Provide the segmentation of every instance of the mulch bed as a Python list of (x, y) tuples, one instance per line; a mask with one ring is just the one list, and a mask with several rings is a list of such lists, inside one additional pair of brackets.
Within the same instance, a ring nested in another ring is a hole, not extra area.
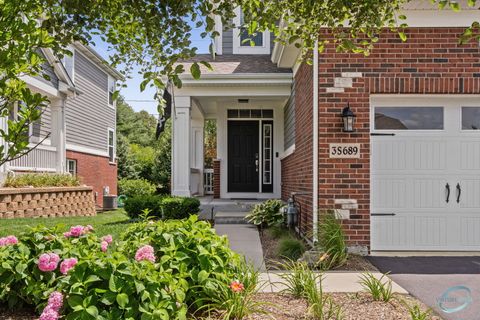
[[(279, 239), (274, 238), (268, 231), (264, 230), (260, 232), (260, 237), (266, 266), (268, 270), (279, 270), (279, 264), (286, 262), (283, 258), (277, 255), (277, 250)], [(379, 270), (368, 261), (365, 257), (358, 255), (351, 254), (345, 264), (333, 270), (340, 271), (366, 271), (375, 272)]]
[[(408, 309), (404, 302), (411, 306), (417, 304), (424, 310), (428, 309), (426, 306), (411, 296), (398, 294), (389, 302), (383, 302), (373, 301), (369, 295), (365, 293), (350, 294), (340, 293), (333, 293), (331, 295), (335, 303), (342, 306), (344, 320), (406, 320), (410, 318)], [(302, 299), (296, 299), (290, 296), (270, 293), (259, 294), (259, 300), (273, 304), (265, 307), (268, 311), (270, 315), (254, 315), (249, 318), (250, 320), (271, 319), (281, 320), (312, 319), (308, 314), (308, 310), (307, 303)], [(442, 320), (439, 316), (432, 314), (431, 320)]]
[[(348, 294), (344, 293), (332, 293), (331, 296), (336, 304), (342, 306), (344, 320), (405, 320), (410, 319), (408, 309), (405, 303), (411, 306), (417, 304), (424, 310), (427, 310), (426, 306), (411, 296), (396, 294), (394, 298), (389, 302), (383, 302), (373, 301), (370, 295), (363, 293)], [(308, 313), (308, 307), (305, 299), (296, 299), (291, 296), (275, 293), (261, 293), (257, 295), (258, 301), (265, 302), (264, 310), (269, 314), (256, 314), (249, 317), (248, 320), (261, 320), (265, 319), (288, 320), (313, 319)], [(27, 310), (11, 312), (5, 310), (0, 307), (0, 320), (32, 320), (37, 319), (32, 312)], [(432, 314), (431, 320), (442, 320), (439, 316)], [(215, 318), (208, 318), (213, 320)]]

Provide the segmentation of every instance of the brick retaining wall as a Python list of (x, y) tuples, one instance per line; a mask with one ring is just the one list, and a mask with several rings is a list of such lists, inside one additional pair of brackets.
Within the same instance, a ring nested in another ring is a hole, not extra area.
[(0, 188), (0, 218), (21, 218), (44, 217), (81, 216), (92, 216), (96, 215), (95, 205), (92, 187), (83, 187), (56, 187), (34, 188)]

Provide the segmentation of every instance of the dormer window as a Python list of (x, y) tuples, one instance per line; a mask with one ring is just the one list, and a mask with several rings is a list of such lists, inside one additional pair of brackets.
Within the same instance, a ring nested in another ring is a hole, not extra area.
[[(239, 6), (235, 10), (236, 15), (233, 21), (236, 27), (233, 31), (233, 54), (270, 54), (270, 32), (259, 32), (253, 35), (249, 35), (248, 31), (241, 27), (244, 23), (243, 14)], [(252, 41), (255, 44), (252, 47)]]

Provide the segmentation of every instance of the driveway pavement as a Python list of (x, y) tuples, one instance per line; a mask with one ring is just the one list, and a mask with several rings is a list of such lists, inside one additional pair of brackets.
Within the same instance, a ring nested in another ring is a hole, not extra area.
[(390, 277), (411, 294), (432, 308), (443, 318), (449, 320), (480, 320), (480, 257), (377, 257), (369, 257), (369, 260), (383, 273), (390, 272)]

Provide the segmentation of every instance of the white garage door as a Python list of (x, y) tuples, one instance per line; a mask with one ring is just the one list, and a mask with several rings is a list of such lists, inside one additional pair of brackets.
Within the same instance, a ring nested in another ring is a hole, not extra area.
[(371, 203), (371, 245), (373, 250), (480, 251), (480, 129), (480, 98), (446, 98), (434, 97), (418, 99), (397, 97), (389, 99), (383, 98), (372, 99), (372, 116)]

